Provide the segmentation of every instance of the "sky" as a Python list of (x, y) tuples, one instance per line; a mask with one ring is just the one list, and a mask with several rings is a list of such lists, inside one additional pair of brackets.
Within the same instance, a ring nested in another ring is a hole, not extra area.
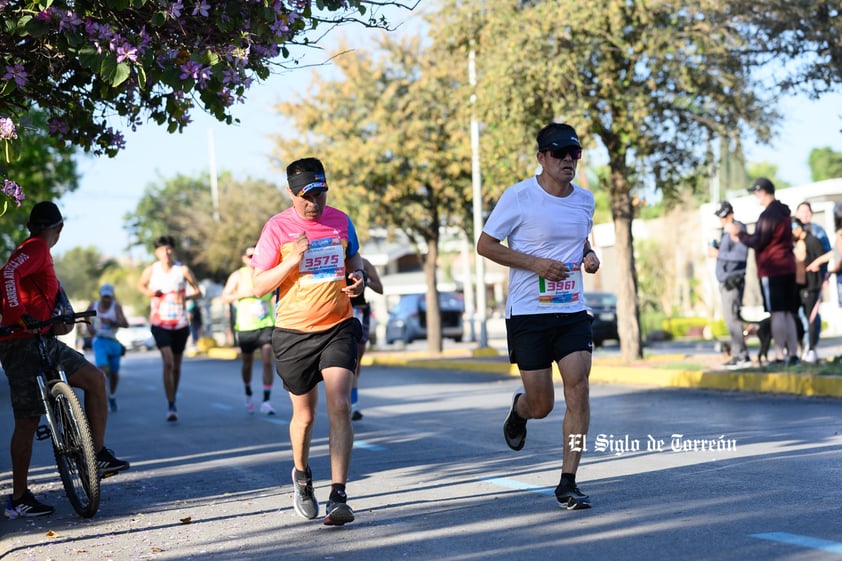
[[(109, 257), (129, 256), (141, 260), (150, 258), (143, 249), (137, 248), (128, 253), (129, 236), (123, 225), (123, 217), (134, 210), (147, 187), (180, 174), (193, 177), (209, 172), (211, 168), (211, 138), (216, 172), (230, 171), (238, 179), (264, 179), (280, 186), (286, 185), (283, 170), (272, 167), (269, 157), (273, 147), (272, 136), (287, 134), (284, 121), (273, 109), (274, 105), (300, 95), (316, 73), (332, 72), (331, 66), (314, 66), (271, 77), (267, 82), (254, 84), (247, 93), (246, 103), (234, 107), (233, 115), (241, 120), (238, 125), (225, 125), (197, 109), (192, 113), (193, 121), (182, 133), (168, 134), (165, 128), (150, 122), (138, 128), (137, 132), (125, 131), (127, 146), (114, 158), (79, 156), (78, 167), (81, 177), (79, 189), (57, 201), (67, 221), (62, 238), (53, 251), (60, 254), (72, 248), (93, 246)], [(794, 186), (810, 182), (808, 155), (813, 148), (829, 146), (836, 151), (842, 151), (842, 96), (838, 94), (814, 101), (801, 97), (785, 99), (780, 106), (784, 118), (770, 146), (746, 145), (746, 157), (749, 162), (765, 161), (778, 165), (778, 176)], [(390, 19), (411, 31), (419, 18), (419, 13), (404, 13)], [(375, 31), (358, 29), (351, 32), (354, 40), (366, 45)], [(321, 54), (316, 53), (309, 61), (322, 61)]]

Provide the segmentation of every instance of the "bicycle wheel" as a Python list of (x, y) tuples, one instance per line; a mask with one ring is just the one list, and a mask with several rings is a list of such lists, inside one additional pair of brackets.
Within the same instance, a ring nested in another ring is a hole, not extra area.
[(68, 384), (60, 382), (54, 385), (51, 391), (55, 431), (53, 446), (56, 461), (65, 491), (75, 511), (82, 517), (90, 518), (97, 512), (100, 499), (100, 482), (97, 471), (95, 454), (88, 420), (76, 395)]

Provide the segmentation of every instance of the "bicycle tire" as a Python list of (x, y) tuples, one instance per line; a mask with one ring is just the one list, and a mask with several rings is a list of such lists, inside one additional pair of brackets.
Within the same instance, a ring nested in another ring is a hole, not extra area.
[(88, 518), (94, 516), (98, 509), (100, 500), (100, 481), (97, 470), (95, 453), (90, 429), (86, 415), (73, 389), (67, 383), (57, 382), (51, 388), (53, 415), (55, 421), (53, 447), (57, 467), (66, 493), (74, 509), (81, 517)]

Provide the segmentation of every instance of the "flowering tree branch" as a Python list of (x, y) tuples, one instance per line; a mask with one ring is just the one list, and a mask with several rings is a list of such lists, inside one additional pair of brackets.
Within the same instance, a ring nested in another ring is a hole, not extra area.
[(114, 156), (125, 146), (125, 138), (110, 125), (116, 116), (133, 129), (148, 119), (165, 126), (169, 132), (180, 131), (191, 122), (190, 111), (197, 106), (226, 123), (232, 123), (231, 106), (244, 101), (244, 95), (255, 79), (265, 80), (274, 68), (292, 57), (287, 45), (312, 45), (307, 35), (321, 26), (353, 22), (376, 28), (388, 28), (388, 21), (376, 15), (376, 9), (388, 5), (408, 9), (415, 7), (395, 2), (356, 0), (0, 0), (0, 111), (6, 162), (11, 162), (14, 122), (34, 106), (47, 114), (51, 136), (96, 155)]

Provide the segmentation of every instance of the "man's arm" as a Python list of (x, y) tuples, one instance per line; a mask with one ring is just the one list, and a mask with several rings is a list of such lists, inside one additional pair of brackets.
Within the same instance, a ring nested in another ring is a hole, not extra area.
[(367, 286), (379, 294), (383, 295), (383, 286), (378, 274), (377, 270), (367, 259), (363, 259), (364, 268), (368, 276), (368, 282)]
[(223, 289), (221, 296), (223, 303), (232, 303), (240, 299), (239, 292), (239, 282), (240, 272), (237, 270), (230, 274)]
[(531, 271), (548, 280), (557, 281), (566, 279), (568, 275), (568, 269), (564, 263), (551, 259), (532, 256), (512, 249), (504, 245), (498, 240), (482, 231), (477, 244), (477, 250), (478, 254), (500, 265), (522, 269)]

